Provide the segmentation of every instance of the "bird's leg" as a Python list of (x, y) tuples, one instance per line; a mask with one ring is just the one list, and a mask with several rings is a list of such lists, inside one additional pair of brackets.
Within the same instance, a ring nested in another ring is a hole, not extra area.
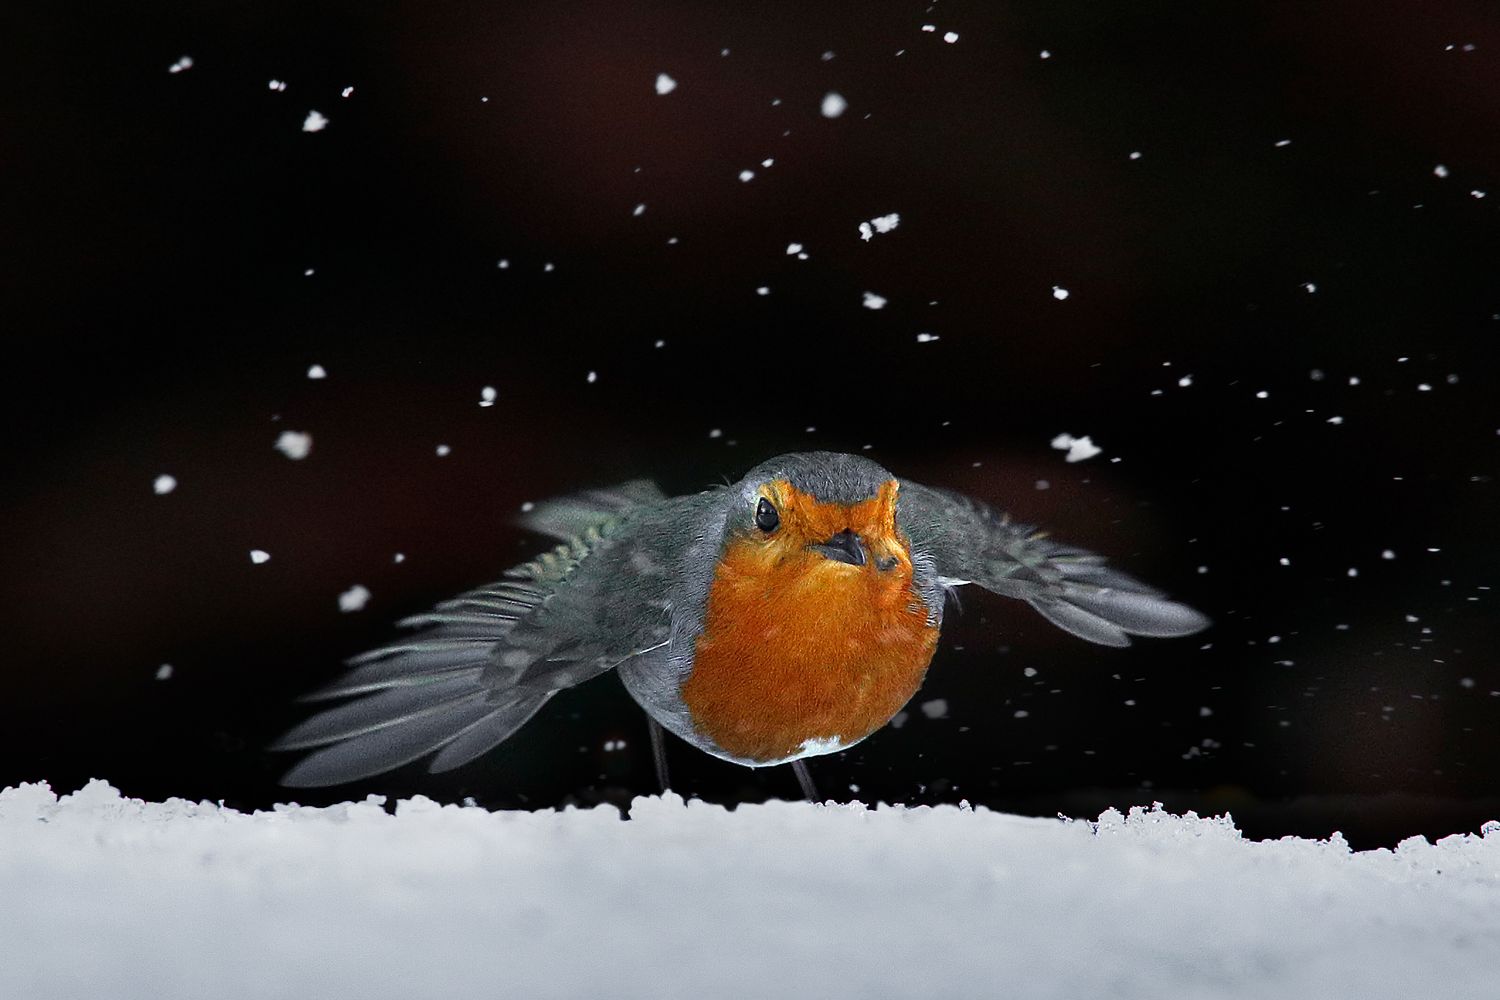
[(669, 791), (669, 775), (665, 748), (664, 729), (656, 720), (648, 715), (648, 723), (652, 753), (656, 775), (662, 793)]
[(818, 802), (819, 798), (815, 784), (804, 760), (799, 759), (791, 762), (791, 767), (796, 775), (804, 797), (811, 802)]

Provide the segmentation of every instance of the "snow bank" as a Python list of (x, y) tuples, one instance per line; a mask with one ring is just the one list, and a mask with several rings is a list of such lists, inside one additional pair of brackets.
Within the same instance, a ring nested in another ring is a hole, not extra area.
[(254, 814), (178, 800), (144, 804), (97, 781), (59, 800), (45, 785), (23, 785), (0, 794), (0, 997), (76, 998), (569, 997), (893, 997), (1494, 998), (1500, 985), (1500, 823), (1480, 835), (1404, 842), (1397, 850), (1352, 853), (1341, 839), (1246, 842), (1229, 821), (1137, 809), (1105, 813), (1097, 823), (1031, 819), (966, 808), (901, 808), (774, 803), (729, 810), (671, 797), (636, 799), (627, 823), (613, 810), (493, 813), (413, 798), (388, 815), (375, 800), (320, 809), (291, 806)]

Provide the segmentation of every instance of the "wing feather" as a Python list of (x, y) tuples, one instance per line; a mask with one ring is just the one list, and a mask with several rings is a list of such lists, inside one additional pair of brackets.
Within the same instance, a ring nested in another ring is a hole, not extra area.
[(630, 557), (633, 532), (644, 527), (660, 539), (660, 523), (674, 514), (653, 483), (640, 481), (538, 505), (526, 523), (565, 542), (506, 573), (502, 580), (470, 590), (399, 623), (420, 631), (348, 660), (350, 671), (308, 699), (354, 698), (320, 712), (285, 734), (272, 748), (286, 750), (316, 749), (287, 773), (283, 783), (302, 787), (335, 784), (374, 775), (436, 752), (431, 770), (450, 770), (478, 757), (513, 734), (557, 691), (599, 675), (661, 640), (666, 615), (643, 614), (643, 608), (665, 609), (666, 574), (646, 571)]
[(1024, 600), (1055, 625), (1083, 639), (1108, 646), (1129, 646), (1131, 636), (1174, 637), (1194, 634), (1211, 624), (1204, 615), (1109, 565), (1103, 556), (1057, 541), (966, 496), (903, 481), (898, 497), (898, 519), (916, 554), (931, 560), (944, 580), (967, 582), (1015, 599)]

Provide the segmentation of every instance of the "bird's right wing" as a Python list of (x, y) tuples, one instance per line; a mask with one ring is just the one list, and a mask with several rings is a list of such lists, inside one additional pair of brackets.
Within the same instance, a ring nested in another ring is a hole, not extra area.
[(552, 499), (524, 507), (518, 522), (529, 529), (563, 541), (585, 536), (590, 531), (601, 527), (618, 518), (620, 514), (635, 507), (657, 503), (667, 498), (653, 480), (636, 479), (608, 488), (591, 490)]
[(399, 623), (421, 631), (351, 659), (349, 671), (309, 699), (353, 698), (308, 718), (272, 745), (275, 750), (312, 750), (283, 777), (283, 784), (298, 787), (325, 786), (369, 777), (435, 753), (428, 769), (442, 772), (469, 762), (514, 734), (555, 692), (593, 678), (666, 641), (669, 631), (666, 571), (642, 558), (635, 544), (654, 533), (658, 521), (672, 513), (671, 503), (624, 505), (615, 497), (590, 507), (582, 496), (538, 506), (537, 530), (552, 532), (567, 524), (580, 525), (580, 533), (530, 562), (507, 571), (504, 579), (467, 592)]
[(1131, 636), (1172, 637), (1194, 634), (1211, 624), (1208, 618), (1186, 605), (1166, 599), (1163, 593), (1110, 566), (1103, 556), (1054, 541), (1040, 532), (961, 494), (902, 480), (897, 502), (898, 524), (907, 536), (915, 556), (930, 559), (941, 581), (948, 587), (971, 583), (1004, 596), (1024, 600), (1055, 625), (1088, 641), (1113, 646), (1129, 646)]

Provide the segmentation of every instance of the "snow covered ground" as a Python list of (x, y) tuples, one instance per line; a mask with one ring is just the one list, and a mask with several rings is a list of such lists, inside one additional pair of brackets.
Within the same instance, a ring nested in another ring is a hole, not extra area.
[(260, 998), (811, 997), (889, 997), (1494, 998), (1500, 995), (1500, 825), (1431, 843), (1415, 838), (1395, 850), (1352, 853), (1340, 839), (1247, 842), (1228, 821), (1145, 810), (1105, 813), (1097, 823), (1024, 818), (968, 808), (900, 808), (776, 803), (725, 809), (670, 797), (636, 799), (627, 823), (613, 809), (493, 813), (413, 798), (390, 815), (376, 802), (251, 814), (178, 800), (144, 804), (98, 781), (60, 799), (42, 784), (0, 792), (0, 998)]

